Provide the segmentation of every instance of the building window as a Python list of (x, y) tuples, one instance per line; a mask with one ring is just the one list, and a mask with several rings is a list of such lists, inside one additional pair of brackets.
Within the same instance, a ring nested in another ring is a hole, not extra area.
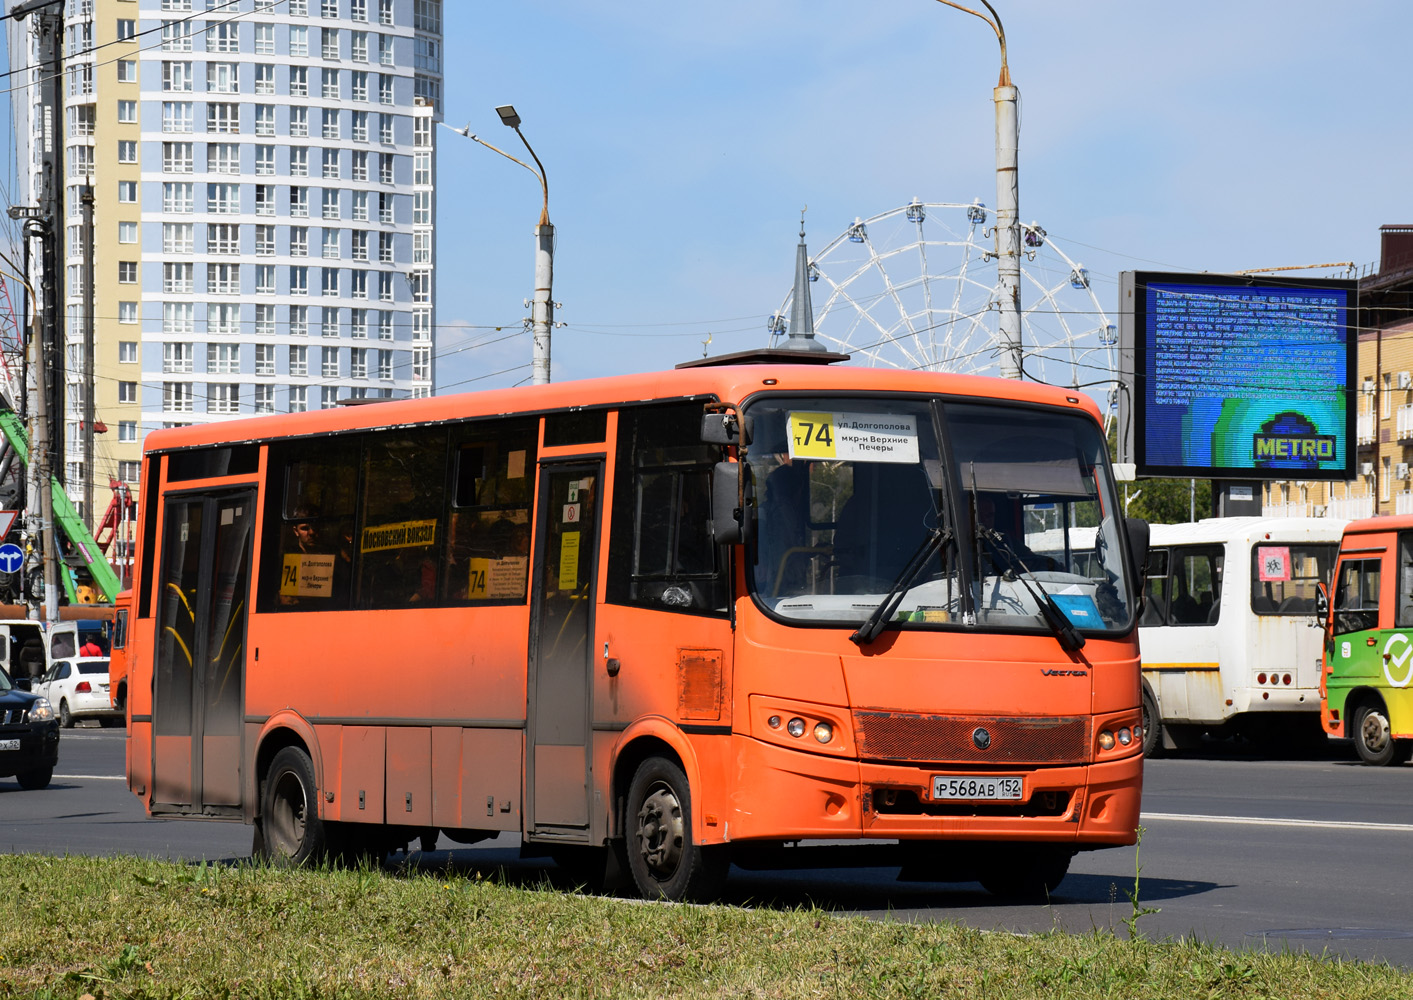
[(394, 136), (393, 115), (379, 113), (379, 123), (380, 143), (390, 145), (394, 143)]
[(276, 252), (275, 245), (275, 226), (267, 224), (256, 224), (255, 229), (255, 255), (260, 256), (274, 256)]
[(136, 60), (130, 59), (119, 59), (117, 62), (117, 77), (119, 83), (137, 83), (137, 65)]
[(163, 223), (163, 252), (170, 255), (183, 254), (192, 254), (194, 247), (194, 225), (190, 223)]
[(322, 191), (322, 218), (328, 220), (336, 220), (340, 218), (340, 190), (331, 188), (327, 188)]
[(273, 64), (257, 64), (254, 68), (254, 93), (258, 95), (272, 95), (276, 94), (275, 83), (275, 68)]
[[(117, 103), (118, 108), (117, 119), (119, 123), (137, 123), (137, 102), (134, 100), (119, 100)], [(92, 134), (91, 127), (92, 123), (90, 119), (90, 130), (87, 134)]]
[(380, 192), (377, 196), (379, 208), (378, 213), (379, 221), (386, 224), (390, 224), (394, 222), (393, 202), (393, 197), (390, 193)]
[(306, 377), (308, 373), (307, 362), (307, 347), (300, 345), (289, 347), (289, 373), (291, 377)]
[(307, 387), (303, 386), (291, 386), (289, 390), (289, 404), (288, 408), (290, 413), (307, 411)]
[[(136, 421), (119, 421), (118, 430), (118, 439), (120, 443), (129, 443), (137, 441), (137, 425)], [(124, 464), (138, 465), (139, 463), (133, 462), (131, 463), (119, 463)], [(126, 476), (120, 477), (126, 479)]]
[(321, 376), (325, 378), (335, 377), (339, 376), (338, 353), (338, 348), (324, 347), (321, 351)]
[(350, 352), (350, 363), (349, 378), (354, 379), (367, 379), (367, 348), (352, 348)]
[(337, 109), (326, 108), (322, 110), (322, 138), (327, 139), (338, 139), (340, 134), (339, 121), (339, 113)]
[(290, 71), (290, 97), (308, 97), (308, 68), (304, 66), (291, 66)]
[(195, 329), (194, 316), (194, 305), (190, 303), (163, 303), (163, 327), (162, 331), (164, 335), (192, 335)]
[(394, 233), (381, 232), (379, 235), (379, 261), (383, 263), (394, 263)]
[(368, 73), (365, 71), (354, 71), (352, 74), (352, 85), (351, 96), (354, 101), (366, 102), (368, 99)]
[(430, 348), (424, 347), (415, 347), (412, 352), (412, 380), (417, 381), (430, 381), (431, 357)]
[[(230, 94), (239, 92), (238, 71), (238, 64), (233, 62), (207, 62), (207, 92)], [(259, 78), (257, 71), (257, 87)]]
[(193, 133), (193, 104), (189, 102), (162, 102), (162, 131), (166, 133)]
[(255, 309), (255, 336), (260, 337), (273, 337), (276, 332), (276, 307), (272, 305), (257, 305)]
[(294, 336), (308, 336), (308, 306), (291, 306), (289, 312), (289, 333)]
[(275, 190), (274, 185), (266, 184), (255, 184), (255, 215), (260, 216), (273, 216), (275, 212)]
[(309, 229), (305, 226), (292, 226), (290, 230), (290, 256), (308, 257), (308, 237)]
[(207, 368), (208, 374), (239, 374), (239, 349), (237, 344), (213, 344), (207, 346)]
[(193, 63), (184, 61), (162, 61), (162, 91), (167, 92), (191, 92), (193, 88)]
[(163, 171), (169, 173), (191, 173), (193, 169), (193, 142), (162, 142), (162, 149)]
[(442, 4), (441, 0), (415, 0), (413, 21), (415, 30), (437, 34), (441, 34), (441, 12)]
[(360, 269), (355, 269), (351, 271), (351, 297), (358, 299), (368, 299), (368, 271)]
[(135, 485), (139, 483), (140, 467), (141, 462), (134, 460), (120, 460), (118, 463), (118, 478), (125, 482)]
[(379, 103), (385, 105), (392, 105), (394, 102), (393, 91), (393, 76), (385, 74), (379, 74)]
[(123, 243), (134, 244), (138, 242), (138, 223), (134, 221), (120, 221), (118, 224), (118, 242)]
[(378, 61), (380, 65), (390, 66), (394, 65), (393, 50), (393, 36), (380, 34), (378, 37)]
[(322, 177), (326, 179), (339, 179), (340, 150), (336, 148), (325, 148), (322, 152)]
[(119, 381), (118, 386), (118, 402), (121, 404), (129, 404), (136, 403), (138, 398), (136, 381)]
[(240, 174), (240, 145), (235, 143), (207, 143), (208, 173)]
[(321, 75), (321, 96), (328, 100), (339, 100), (339, 71), (335, 69), (323, 69)]
[(291, 266), (290, 271), (290, 294), (297, 296), (308, 296), (308, 266)]
[(413, 233), (413, 264), (431, 264), (431, 253), (432, 235), (430, 231), (419, 230)]
[(276, 132), (276, 110), (274, 105), (256, 104), (255, 109), (255, 135), (260, 136), (274, 136)]
[(224, 224), (212, 223), (207, 226), (207, 252), (213, 254), (238, 254), (240, 250), (239, 232), (240, 228), (238, 224)]
[[(289, 52), (291, 57), (303, 58), (308, 56), (308, 28), (301, 26), (291, 26), (289, 30)], [(291, 14), (295, 12), (291, 3)]]
[(235, 183), (215, 183), (207, 185), (208, 193), (208, 201), (207, 212), (214, 214), (237, 214), (239, 210), (239, 201), (240, 185)]
[(320, 388), (320, 404), (322, 409), (330, 409), (337, 406), (338, 394), (338, 387), (330, 386), (324, 386)]
[(218, 335), (237, 336), (241, 333), (240, 312), (241, 308), (239, 304), (231, 303), (212, 303), (207, 306), (207, 329), (209, 334)]
[(394, 24), (393, 15), (393, 0), (378, 0), (379, 14), (379, 23), (385, 25), (391, 26)]
[[(137, 324), (139, 320), (139, 307), (137, 301), (119, 301), (119, 324)], [(123, 356), (125, 345), (130, 345), (135, 348), (135, 343), (122, 340), (119, 345), (120, 361), (124, 360)]]
[(135, 164), (138, 160), (138, 143), (134, 140), (119, 140), (118, 145), (118, 162)]
[(191, 214), (194, 210), (194, 185), (189, 182), (163, 182), (163, 211), (169, 214)]
[(163, 373), (190, 373), (194, 371), (193, 362), (194, 349), (192, 343), (168, 342), (163, 345)]
[(390, 341), (393, 340), (393, 312), (385, 310), (380, 310), (378, 314), (378, 335), (380, 340)]
[(304, 137), (309, 135), (308, 116), (308, 108), (291, 106), (290, 111), (290, 118), (289, 133), (291, 137)]
[(235, 53), (239, 51), (239, 24), (233, 19), (225, 22), (219, 22), (208, 25), (206, 32), (206, 52), (211, 53)]
[(190, 52), (192, 48), (191, 35), (187, 23), (182, 21), (172, 21), (168, 20), (161, 23), (161, 50), (172, 52)]
[(256, 265), (255, 269), (256, 281), (256, 294), (272, 295), (276, 293), (276, 269), (274, 265)]
[(264, 24), (255, 26), (254, 37), (254, 52), (258, 55), (274, 55), (276, 52), (274, 38), (274, 25)]
[(435, 39), (420, 36), (414, 39), (414, 66), (416, 70), (437, 74), (441, 74), (440, 43)]
[(392, 380), (393, 376), (393, 352), (390, 350), (379, 349), (377, 352), (377, 377), (381, 380)]
[(368, 261), (368, 232), (365, 230), (354, 230), (352, 233), (352, 259), (358, 261)]
[(275, 375), (275, 344), (255, 344), (255, 375), (266, 376)]
[(368, 335), (368, 309), (356, 308), (350, 311), (350, 336), (356, 339), (366, 339)]
[(239, 394), (239, 386), (235, 384), (217, 383), (211, 383), (208, 387), (208, 412), (219, 414), (234, 414), (238, 412)]
[(291, 146), (290, 151), (290, 176), (301, 177), (308, 176), (308, 160), (309, 148), (301, 146)]
[(350, 5), (350, 17), (352, 20), (365, 22), (368, 20), (368, 0), (351, 0)]
[(359, 62), (368, 62), (369, 47), (368, 43), (369, 35), (367, 31), (352, 31), (351, 36), (351, 60)]
[(132, 40), (136, 34), (136, 21), (133, 19), (117, 19), (117, 39), (119, 42)]
[(135, 261), (120, 261), (118, 264), (118, 279), (119, 283), (132, 284), (136, 284), (138, 280), (138, 263)]
[(355, 141), (364, 142), (368, 141), (368, 112), (364, 111), (352, 111), (352, 139)]
[[(272, 176), (275, 172), (276, 156), (275, 145), (257, 145), (255, 149), (255, 175), (260, 176)], [(257, 108), (257, 127), (259, 119), (259, 108)]]
[(120, 180), (118, 183), (118, 201), (121, 203), (136, 203), (138, 199), (138, 182), (130, 180)]
[(336, 259), (340, 258), (340, 238), (338, 229), (326, 227), (322, 233), (322, 257)]
[(234, 103), (208, 102), (206, 131), (210, 133), (225, 134), (232, 134), (239, 132), (239, 105)]
[(427, 190), (416, 190), (413, 195), (413, 225), (431, 225), (431, 192)]
[(274, 413), (274, 385), (259, 384), (254, 387), (254, 413)]
[(368, 192), (364, 191), (354, 191), (353, 196), (352, 217), (354, 221), (369, 221), (369, 201)]
[(379, 156), (379, 180), (381, 184), (390, 185), (394, 183), (394, 158), (392, 154), (382, 153)]
[(339, 53), (338, 29), (325, 28), (321, 29), (321, 57), (326, 60), (338, 60)]
[(425, 304), (430, 303), (431, 275), (430, 271), (424, 270), (413, 271), (410, 277), (412, 300), (414, 304)]
[(339, 268), (323, 268), (321, 285), (322, 295), (326, 297), (338, 297), (339, 293)]
[(324, 307), (321, 313), (321, 337), (337, 339), (339, 335), (339, 309), (335, 307)]
[(207, 294), (234, 295), (240, 292), (239, 272), (240, 268), (239, 264), (207, 263)]
[(303, 218), (309, 216), (309, 204), (308, 195), (310, 190), (306, 187), (291, 185), (290, 190), (290, 216)]

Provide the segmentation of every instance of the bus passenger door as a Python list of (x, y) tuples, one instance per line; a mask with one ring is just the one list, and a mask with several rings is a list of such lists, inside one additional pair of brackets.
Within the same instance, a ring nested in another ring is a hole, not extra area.
[(248, 609), (254, 512), (253, 491), (211, 496), (178, 496), (165, 501), (154, 701), (152, 814), (240, 816), (246, 618)]
[(537, 548), (532, 602), (527, 716), (526, 829), (535, 834), (571, 842), (588, 840), (590, 782), (587, 749), (589, 741), (591, 646), (596, 589), (601, 463), (544, 466), (540, 482)]

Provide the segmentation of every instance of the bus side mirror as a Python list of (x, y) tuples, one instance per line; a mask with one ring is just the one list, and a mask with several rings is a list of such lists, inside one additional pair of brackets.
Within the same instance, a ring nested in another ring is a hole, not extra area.
[(1322, 625), (1326, 623), (1329, 617), (1330, 603), (1329, 596), (1326, 584), (1322, 581), (1317, 583), (1315, 602), (1316, 615)]
[(721, 445), (740, 445), (740, 429), (736, 414), (732, 412), (708, 412), (703, 414), (701, 428), (701, 439), (703, 443)]
[(1136, 587), (1141, 591), (1143, 577), (1146, 570), (1150, 539), (1150, 526), (1145, 519), (1134, 517), (1125, 517), (1125, 524), (1131, 557), (1133, 561), (1132, 572)]
[(750, 536), (753, 519), (753, 510), (748, 503), (744, 502), (745, 492), (743, 480), (747, 467), (744, 463), (721, 462), (715, 464), (712, 479), (712, 496), (711, 525), (714, 542), (719, 545), (744, 543)]

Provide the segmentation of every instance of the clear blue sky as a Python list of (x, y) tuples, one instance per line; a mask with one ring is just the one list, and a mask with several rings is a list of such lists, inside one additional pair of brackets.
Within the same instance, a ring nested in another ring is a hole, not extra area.
[[(699, 355), (710, 331), (713, 354), (764, 344), (766, 318), (790, 288), (801, 207), (807, 204), (811, 247), (822, 246), (853, 222), (911, 200), (995, 203), (993, 109), (999, 50), (986, 24), (931, 0), (725, 0), (692, 4), (519, 0), (509, 4), (447, 3), (445, 118), (514, 153), (524, 153), (492, 108), (513, 102), (549, 175), (552, 217), (558, 232), (554, 295), (564, 305), (554, 343), (555, 380), (656, 369)], [(1126, 269), (1224, 270), (1377, 258), (1379, 225), (1413, 222), (1405, 48), (1413, 32), (1413, 6), (1401, 0), (1138, 3), (1113, 0), (994, 0), (1007, 29), (1012, 76), (1022, 95), (1020, 199), (1022, 219), (1038, 221), (1088, 267), (1105, 308), (1117, 307), (1117, 274)], [(526, 378), (529, 355), (528, 335), (485, 344), (518, 331), (533, 281), (533, 234), (541, 195), (531, 174), (477, 145), (442, 130), (439, 205), (439, 383), (448, 389), (500, 386)]]

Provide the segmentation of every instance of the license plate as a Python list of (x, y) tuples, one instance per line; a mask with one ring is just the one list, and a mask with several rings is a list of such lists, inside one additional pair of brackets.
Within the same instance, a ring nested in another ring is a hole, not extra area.
[(979, 777), (934, 775), (933, 780), (933, 800), (1021, 800), (1023, 791), (1023, 780), (1018, 777)]
[(12, 750), (17, 751), (22, 747), (19, 739), (7, 739), (5, 740), (0, 740), (0, 751), (8, 751)]

